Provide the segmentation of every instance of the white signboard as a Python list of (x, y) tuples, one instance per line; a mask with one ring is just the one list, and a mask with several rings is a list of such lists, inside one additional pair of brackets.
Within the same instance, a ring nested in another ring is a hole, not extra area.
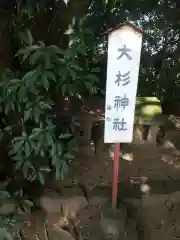
[(109, 34), (108, 45), (108, 54), (107, 73), (106, 92), (105, 115), (105, 122), (104, 143), (125, 143), (132, 142), (133, 134), (134, 113), (135, 109), (137, 87), (138, 81), (140, 59), (142, 42), (142, 33), (137, 29), (129, 24), (120, 27), (120, 28), (113, 31)]

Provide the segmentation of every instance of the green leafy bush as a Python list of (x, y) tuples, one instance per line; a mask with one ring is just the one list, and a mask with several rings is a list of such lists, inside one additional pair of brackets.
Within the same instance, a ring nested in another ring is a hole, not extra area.
[[(33, 44), (32, 35), (30, 43), (17, 52), (17, 57), (25, 70), (20, 72), (5, 71), (1, 76), (0, 91), (0, 112), (2, 116), (1, 140), (8, 139), (9, 155), (14, 163), (13, 168), (14, 176), (20, 176), (31, 182), (39, 181), (41, 184), (45, 184), (46, 175), (51, 172), (55, 174), (55, 179), (63, 179), (64, 173), (68, 171), (68, 166), (74, 158), (78, 149), (78, 145), (72, 131), (68, 130), (72, 122), (66, 122), (61, 124), (62, 119), (58, 119), (56, 109), (58, 98), (81, 95), (86, 93), (92, 94), (96, 91), (95, 84), (98, 80), (94, 74), (94, 70), (89, 68), (88, 64), (84, 65), (84, 61), (81, 65), (80, 56), (85, 56), (87, 52), (86, 46), (76, 35), (72, 35), (71, 43), (68, 49), (63, 51), (57, 46), (45, 46), (43, 43)], [(6, 225), (6, 219), (14, 219), (12, 218), (5, 218), (2, 222)], [(5, 229), (2, 224), (1, 230)], [(27, 199), (23, 204), (27, 203)]]

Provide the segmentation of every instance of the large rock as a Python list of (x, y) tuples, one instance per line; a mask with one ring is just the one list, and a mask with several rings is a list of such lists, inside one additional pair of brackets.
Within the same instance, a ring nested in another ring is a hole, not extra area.
[(172, 193), (169, 197), (168, 201), (171, 206), (171, 204), (180, 203), (180, 191), (175, 191), (177, 192)]
[(40, 206), (48, 213), (62, 213), (67, 216), (69, 216), (72, 218), (76, 218), (76, 214), (81, 210), (87, 206), (88, 204), (87, 200), (82, 196), (76, 196), (68, 198), (63, 197), (53, 192), (47, 192), (46, 195), (42, 196), (40, 199)]
[(164, 138), (163, 145), (161, 147), (161, 160), (169, 164), (176, 164), (180, 156), (180, 130), (169, 130), (171, 131), (167, 131), (165, 136)]
[(102, 209), (101, 218), (100, 224), (103, 231), (107, 239), (119, 239), (124, 237), (125, 235), (125, 227), (127, 216), (127, 211), (125, 207), (123, 205), (120, 209), (114, 210), (109, 206), (109, 208), (106, 204), (104, 207), (104, 209)]
[(63, 240), (76, 240), (73, 236), (73, 232), (71, 233), (70, 229), (64, 230), (63, 230), (61, 226), (58, 225), (59, 217), (57, 214), (51, 214), (54, 216), (48, 217), (42, 211), (38, 211), (33, 213), (32, 214), (29, 218), (29, 221), (25, 223), (22, 229), (21, 228), (22, 239), (31, 240), (35, 240), (40, 239), (45, 240), (49, 239), (56, 240), (62, 239)]
[(149, 207), (160, 206), (165, 205), (168, 199), (168, 195), (159, 194), (155, 194), (150, 196), (146, 195), (142, 196), (142, 207)]
[(75, 240), (75, 238), (69, 231), (65, 230), (60, 227), (57, 227), (59, 226), (55, 224), (53, 225), (48, 224), (48, 230), (47, 228), (49, 239), (57, 240), (55, 239), (60, 240), (58, 239), (65, 240)]
[(137, 218), (138, 223), (143, 239), (154, 240), (161, 239), (165, 240), (169, 240), (172, 239), (172, 235), (171, 235), (170, 231), (167, 230), (168, 226), (169, 215), (169, 211), (167, 207), (168, 206), (163, 205), (155, 206), (146, 207), (138, 209)]
[(89, 200), (89, 205), (92, 206), (99, 208), (101, 207), (108, 201), (107, 198), (98, 196), (92, 196), (94, 197), (90, 197)]
[(126, 235), (125, 240), (132, 240), (130, 239), (134, 240), (138, 240), (139, 239), (137, 229), (135, 228), (137, 228), (135, 220), (131, 218), (129, 218), (126, 225)]
[[(78, 223), (76, 217), (78, 213), (85, 208), (88, 204), (87, 200), (82, 196), (67, 197), (63, 197), (53, 192), (47, 192), (46, 195), (42, 196), (40, 199), (40, 206), (45, 210), (46, 214), (46, 219), (48, 226), (49, 231), (49, 235), (53, 235), (52, 236), (56, 235), (58, 240), (58, 235), (60, 239), (68, 240), (72, 240), (74, 239), (73, 235), (75, 234), (74, 225), (75, 227)], [(64, 230), (63, 228), (69, 229), (67, 230), (69, 231)], [(54, 237), (51, 238), (54, 239)]]
[(6, 215), (10, 214), (14, 212), (17, 206), (17, 203), (13, 202), (15, 201), (6, 200), (8, 201), (4, 201), (0, 203), (0, 215)]
[(169, 149), (173, 149), (180, 150), (180, 130), (169, 130), (171, 131), (167, 131), (164, 138), (164, 148)]

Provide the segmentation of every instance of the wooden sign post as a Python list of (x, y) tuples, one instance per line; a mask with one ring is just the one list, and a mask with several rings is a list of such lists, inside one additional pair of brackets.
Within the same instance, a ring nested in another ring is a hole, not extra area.
[(143, 32), (131, 23), (127, 23), (121, 25), (116, 28), (109, 31), (108, 42), (108, 50), (107, 73), (106, 92), (105, 115), (104, 143), (115, 143), (116, 145), (114, 156), (114, 167), (112, 199), (112, 205), (115, 210), (117, 204), (118, 184), (119, 159), (120, 149), (120, 143), (127, 143), (132, 142), (133, 134), (134, 113), (135, 109), (136, 97), (138, 80), (140, 60), (142, 41)]

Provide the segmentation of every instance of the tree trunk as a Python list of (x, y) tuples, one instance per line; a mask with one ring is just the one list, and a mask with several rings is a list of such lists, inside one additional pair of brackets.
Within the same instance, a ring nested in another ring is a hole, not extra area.
[(0, 67), (1, 69), (6, 68), (12, 68), (13, 59), (12, 48), (11, 41), (11, 37), (9, 25), (9, 14), (7, 11), (0, 9)]

